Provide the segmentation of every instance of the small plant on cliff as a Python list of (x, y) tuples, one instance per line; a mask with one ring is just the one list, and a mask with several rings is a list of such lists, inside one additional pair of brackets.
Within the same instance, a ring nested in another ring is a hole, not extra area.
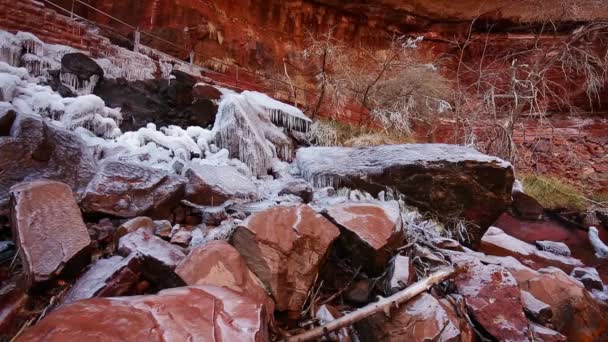
[(583, 210), (589, 204), (580, 190), (563, 180), (556, 177), (536, 175), (529, 174), (522, 177), (522, 181), (524, 186), (524, 191), (529, 195), (538, 200), (544, 208), (550, 209), (563, 208), (579, 210)]

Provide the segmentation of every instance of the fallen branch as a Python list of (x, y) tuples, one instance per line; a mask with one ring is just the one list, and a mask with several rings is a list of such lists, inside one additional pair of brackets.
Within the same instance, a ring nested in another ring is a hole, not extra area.
[(381, 298), (377, 301), (328, 323), (324, 325), (297, 335), (287, 338), (286, 342), (294, 342), (311, 341), (323, 337), (329, 333), (351, 325), (361, 320), (379, 312), (384, 312), (388, 313), (393, 306), (397, 307), (401, 304), (410, 300), (431, 287), (443, 281), (451, 276), (456, 272), (452, 266), (438, 271), (395, 294), (385, 298)]

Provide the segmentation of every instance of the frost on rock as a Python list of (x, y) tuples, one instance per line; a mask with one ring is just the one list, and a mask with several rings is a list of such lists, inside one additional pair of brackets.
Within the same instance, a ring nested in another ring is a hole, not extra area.
[(243, 161), (256, 175), (265, 175), (272, 166), (274, 157), (278, 157), (283, 160), (291, 161), (293, 153), (293, 146), (290, 139), (278, 125), (288, 129), (305, 131), (309, 129), (311, 121), (298, 109), (275, 100), (261, 93), (245, 91), (240, 94), (233, 94), (227, 93), (222, 96), (213, 130), (217, 144), (220, 148), (225, 148), (229, 151), (231, 156)]
[(80, 80), (78, 76), (74, 74), (67, 72), (60, 73), (60, 82), (71, 90), (78, 95), (87, 95), (92, 93), (99, 80), (99, 76), (95, 75), (91, 76), (91, 78), (87, 80)]
[(15, 95), (18, 86), (21, 82), (21, 78), (17, 76), (10, 74), (4, 73), (0, 73), (0, 101), (3, 101), (7, 102), (12, 101)]

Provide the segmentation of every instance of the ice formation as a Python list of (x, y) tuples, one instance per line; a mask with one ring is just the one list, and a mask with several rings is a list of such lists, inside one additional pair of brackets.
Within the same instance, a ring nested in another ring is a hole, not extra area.
[(608, 256), (608, 246), (602, 242), (600, 238), (599, 237), (599, 233), (596, 227), (590, 227), (588, 232), (589, 240), (595, 251), (596, 256), (599, 258), (607, 258)]
[(275, 157), (288, 161), (292, 160), (293, 146), (290, 139), (277, 124), (287, 129), (306, 130), (310, 127), (311, 120), (296, 108), (282, 103), (260, 93), (245, 91), (240, 94), (227, 93), (222, 96), (213, 130), (218, 146), (228, 149), (232, 157), (236, 157), (247, 165), (257, 175), (267, 174)]
[(74, 74), (67, 72), (60, 72), (60, 79), (61, 83), (67, 87), (73, 92), (79, 95), (88, 95), (92, 93), (99, 80), (99, 76), (93, 75), (87, 80), (80, 80), (78, 76)]

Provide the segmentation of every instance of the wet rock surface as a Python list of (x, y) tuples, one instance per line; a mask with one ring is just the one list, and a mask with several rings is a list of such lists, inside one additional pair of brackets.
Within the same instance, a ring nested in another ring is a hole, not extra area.
[(212, 286), (194, 286), (161, 291), (156, 295), (115, 298), (98, 298), (79, 301), (55, 310), (40, 322), (20, 336), (19, 341), (67, 341), (96, 339), (102, 336), (105, 340), (138, 341), (166, 340), (175, 341), (193, 340), (206, 341), (268, 341), (267, 323), (264, 319), (264, 305), (229, 289)]
[(63, 273), (73, 274), (87, 264), (90, 253), (89, 246), (91, 241), (79, 209), (69, 186), (63, 183), (52, 181), (36, 181), (17, 184), (11, 188), (11, 223), (15, 239), (25, 268), (26, 282), (27, 288), (50, 280)]
[(92, 157), (88, 154), (86, 145), (82, 139), (72, 132), (58, 127), (46, 122), (41, 118), (19, 114), (12, 121), (7, 135), (0, 135), (0, 196), (0, 212), (7, 209), (8, 195), (10, 187), (22, 181), (32, 181), (42, 179), (56, 180), (67, 184), (75, 191), (81, 191), (93, 176), (96, 168), (96, 164)]
[(107, 214), (122, 217), (129, 218), (147, 214), (155, 218), (169, 217), (172, 210), (178, 203), (184, 192), (185, 179), (168, 173), (164, 171), (134, 164), (112, 161), (101, 164), (100, 169), (87, 186), (80, 204), (83, 210), (88, 213)]
[(295, 205), (291, 206), (278, 206), (253, 215), (243, 222), (236, 230), (231, 239), (231, 243), (241, 254), (250, 268), (271, 292), (279, 311), (288, 311), (293, 315), (299, 315), (301, 307), (311, 286), (312, 286), (321, 265), (325, 259), (329, 248), (339, 234), (339, 230), (333, 224), (306, 205)]
[(394, 188), (406, 196), (406, 201), (424, 211), (435, 213), (440, 218), (461, 218), (475, 224), (479, 228), (470, 228), (469, 233), (472, 245), (476, 245), (486, 230), (507, 208), (511, 200), (511, 190), (514, 178), (511, 165), (497, 158), (484, 155), (474, 150), (454, 145), (432, 144), (408, 144), (362, 148), (320, 147), (303, 148), (297, 151), (297, 163), (304, 177), (318, 187), (330, 185), (360, 189), (375, 194), (390, 188)]

